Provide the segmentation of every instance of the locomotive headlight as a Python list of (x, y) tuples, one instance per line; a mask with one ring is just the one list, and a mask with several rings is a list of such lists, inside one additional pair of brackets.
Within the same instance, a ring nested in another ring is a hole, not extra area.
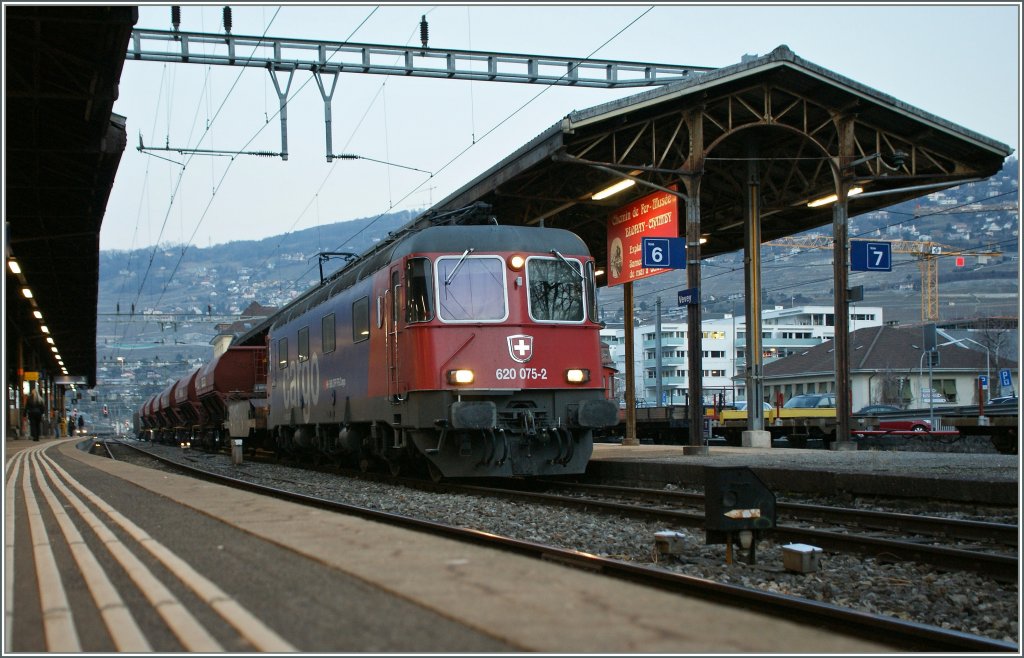
[(565, 374), (567, 383), (585, 383), (590, 381), (590, 373), (589, 369), (568, 369)]
[(515, 271), (521, 271), (525, 264), (525, 258), (518, 254), (511, 257), (508, 262), (511, 269)]
[(448, 383), (455, 385), (465, 385), (472, 384), (474, 380), (474, 371), (467, 369), (460, 369), (456, 370), (450, 370), (447, 374)]

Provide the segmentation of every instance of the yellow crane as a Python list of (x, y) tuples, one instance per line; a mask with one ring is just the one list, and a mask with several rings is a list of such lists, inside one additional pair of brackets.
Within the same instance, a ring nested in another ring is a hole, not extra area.
[[(939, 320), (938, 301), (938, 258), (943, 257), (976, 256), (983, 265), (991, 258), (1001, 257), (1002, 253), (998, 249), (980, 250), (965, 250), (931, 241), (888, 240), (892, 253), (911, 254), (916, 256), (921, 273), (922, 298), (921, 303), (921, 317), (923, 321), (935, 321)], [(833, 250), (834, 240), (831, 236), (811, 235), (813, 236), (779, 238), (763, 244), (764, 246), (783, 248), (808, 248)], [(849, 241), (879, 242), (879, 238), (854, 238)]]

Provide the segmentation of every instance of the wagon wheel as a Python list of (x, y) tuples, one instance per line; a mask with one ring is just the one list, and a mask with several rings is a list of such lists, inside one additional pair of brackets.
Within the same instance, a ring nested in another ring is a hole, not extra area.
[(440, 483), (444, 478), (444, 476), (439, 468), (432, 461), (428, 461), (428, 470), (431, 480), (435, 483)]

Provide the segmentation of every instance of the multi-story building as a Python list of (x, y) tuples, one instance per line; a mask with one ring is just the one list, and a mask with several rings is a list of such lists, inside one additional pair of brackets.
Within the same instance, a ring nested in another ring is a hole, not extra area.
[[(658, 336), (653, 323), (637, 327), (634, 333), (634, 372), (637, 403), (643, 405), (684, 405), (688, 396), (687, 327), (686, 322), (662, 322), (660, 336), (661, 358), (660, 362), (661, 400), (658, 399)], [(706, 404), (714, 403), (713, 396), (721, 395), (726, 403), (747, 399), (743, 375), (746, 365), (746, 317), (727, 314), (721, 318), (706, 319), (702, 323), (702, 388)], [(805, 351), (834, 337), (834, 312), (832, 306), (806, 306), (785, 308), (778, 306), (762, 313), (762, 347), (764, 363)], [(626, 349), (623, 326), (609, 326), (601, 332), (617, 369), (615, 392), (622, 400), (625, 391)], [(882, 307), (851, 307), (850, 312), (850, 331), (883, 325)]]

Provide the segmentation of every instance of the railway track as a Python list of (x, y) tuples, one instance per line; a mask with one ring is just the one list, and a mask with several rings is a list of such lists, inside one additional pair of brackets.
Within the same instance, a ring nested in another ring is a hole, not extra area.
[(722, 583), (665, 570), (654, 566), (601, 557), (575, 550), (551, 546), (536, 542), (500, 536), (490, 532), (460, 527), (339, 502), (296, 492), (285, 487), (270, 486), (223, 475), (143, 450), (133, 444), (124, 444), (172, 467), (225, 484), (307, 505), (363, 517), (530, 555), (537, 557), (715, 601), (751, 608), (804, 623), (816, 624), (861, 637), (884, 637), (900, 648), (929, 651), (1007, 651), (1017, 649), (1014, 644), (973, 634), (846, 608), (828, 603), (753, 588)]
[[(863, 510), (780, 503), (776, 510), (804, 521), (826, 521), (840, 528), (833, 531), (798, 525), (778, 525), (763, 535), (779, 543), (801, 543), (813, 545), (830, 552), (856, 553), (889, 560), (914, 561), (946, 569), (972, 571), (1005, 582), (1016, 582), (1020, 562), (1015, 554), (995, 553), (992, 544), (1017, 545), (1018, 526)], [(441, 484), (442, 490), (494, 495), (515, 496), (544, 504), (569, 506), (610, 513), (637, 516), (685, 527), (704, 527), (705, 517), (703, 513), (639, 506), (634, 503), (613, 502), (604, 498), (575, 496), (473, 485)], [(652, 490), (635, 490), (634, 500), (646, 500), (658, 494), (703, 505), (703, 495), (680, 492), (660, 492)], [(923, 542), (922, 536), (931, 542), (957, 540), (985, 541), (984, 551)], [(602, 491), (613, 490), (619, 495), (630, 493), (630, 488), (581, 485), (578, 490)], [(878, 536), (870, 533), (880, 530), (901, 535), (914, 535), (910, 539)], [(402, 482), (407, 485), (420, 486), (417, 481)], [(558, 484), (561, 488), (574, 485)]]

